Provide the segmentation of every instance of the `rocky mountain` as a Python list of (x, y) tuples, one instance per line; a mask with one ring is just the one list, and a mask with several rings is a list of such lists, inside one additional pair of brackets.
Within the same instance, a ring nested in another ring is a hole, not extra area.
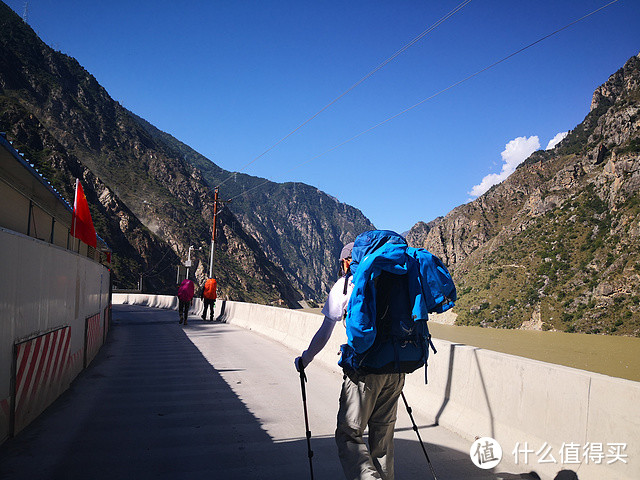
[[(75, 157), (69, 154), (66, 150), (37, 119), (17, 102), (0, 94), (0, 130), (8, 132), (8, 137), (13, 143), (67, 199), (73, 199), (75, 178), (81, 178), (91, 210), (95, 226), (101, 237), (109, 240), (109, 244), (114, 246), (117, 253), (113, 258), (113, 269), (118, 273), (116, 286), (131, 287), (137, 285), (143, 266), (156, 264), (161, 261), (166, 245), (150, 232), (107, 186)], [(150, 288), (162, 290), (168, 288), (152, 271), (143, 281)], [(166, 261), (179, 262), (174, 252), (169, 252)]]
[(220, 185), (222, 199), (234, 199), (227, 206), (240, 221), (244, 229), (253, 236), (270, 259), (284, 270), (290, 280), (308, 299), (321, 300), (336, 280), (337, 258), (344, 244), (354, 240), (359, 233), (376, 227), (357, 209), (341, 202), (314, 187), (301, 183), (274, 183), (258, 177), (226, 171), (175, 138), (161, 131), (142, 119), (134, 116), (152, 138), (171, 149), (174, 156), (183, 158), (200, 172), (210, 189)]
[[(21, 152), (42, 171), (55, 187), (69, 198), (73, 197), (73, 177), (82, 177), (98, 233), (114, 250), (114, 274), (116, 287), (133, 289), (141, 276), (149, 291), (174, 294), (177, 265), (186, 260), (190, 245), (195, 247), (192, 253), (198, 278), (202, 280), (208, 267), (213, 201), (210, 185), (199, 168), (177, 149), (178, 142), (149, 134), (151, 128), (112, 99), (93, 77), (72, 58), (51, 49), (7, 5), (0, 3), (0, 128)], [(254, 237), (268, 238), (270, 233), (258, 234), (260, 227), (245, 229), (230, 209), (220, 212), (214, 271), (224, 298), (294, 306), (301, 297), (299, 290), (320, 295), (314, 288), (323, 286), (320, 276), (325, 271), (301, 275), (295, 287), (280, 267), (267, 257)], [(310, 241), (327, 242), (313, 247), (332, 252), (340, 249), (342, 232), (330, 238), (336, 229), (326, 232), (308, 232), (304, 237)], [(271, 189), (284, 188), (273, 184), (264, 189), (263, 195), (271, 195)], [(283, 237), (295, 231), (295, 226), (279, 232)], [(303, 271), (306, 266), (288, 266), (290, 271)], [(206, 164), (214, 173), (220, 169), (206, 160)], [(312, 246), (300, 245), (300, 251), (311, 251)], [(302, 212), (302, 216), (314, 217), (315, 212)], [(308, 202), (321, 204), (321, 200), (306, 198)], [(312, 224), (322, 228), (322, 221)], [(288, 264), (276, 257), (280, 265)], [(360, 215), (359, 222), (366, 223)]]
[(506, 180), (474, 201), (456, 208), (444, 217), (427, 224), (422, 222), (413, 227), (408, 237), (413, 245), (423, 246), (442, 258), (452, 269), (460, 296), (456, 307), (457, 323), (508, 328), (522, 327), (593, 333), (640, 335), (640, 56), (632, 58), (594, 92), (589, 114), (554, 150), (535, 152)]

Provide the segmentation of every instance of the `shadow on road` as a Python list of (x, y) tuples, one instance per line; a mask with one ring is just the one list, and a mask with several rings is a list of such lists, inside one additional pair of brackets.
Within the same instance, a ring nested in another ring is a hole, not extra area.
[[(114, 306), (112, 327), (107, 341), (90, 366), (78, 376), (71, 386), (46, 412), (19, 435), (0, 446), (0, 479), (182, 479), (310, 479), (306, 440), (301, 423), (301, 438), (275, 442), (262, 427), (261, 423), (190, 340), (178, 324), (176, 312), (125, 305)], [(513, 474), (495, 474), (472, 467), (468, 454), (428, 443), (428, 430), (422, 434), (439, 480), (452, 479), (505, 479), (528, 478)], [(431, 478), (420, 444), (416, 441), (397, 439), (396, 444), (396, 470), (398, 479)], [(317, 480), (343, 478), (333, 437), (313, 437), (312, 441), (314, 474)], [(205, 332), (205, 323), (199, 325), (196, 320), (193, 325), (207, 335), (217, 336), (216, 331)]]

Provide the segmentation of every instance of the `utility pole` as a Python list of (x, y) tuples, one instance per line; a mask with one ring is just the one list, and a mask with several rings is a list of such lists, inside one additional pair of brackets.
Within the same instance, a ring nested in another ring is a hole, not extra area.
[(232, 200), (224, 201), (219, 201), (219, 188), (215, 186), (214, 195), (214, 207), (213, 224), (212, 231), (211, 250), (210, 257), (209, 274), (209, 278), (213, 278), (213, 267), (214, 257), (215, 239), (216, 233), (217, 215), (222, 211), (218, 208), (219, 204), (230, 203)]
[(191, 251), (193, 250), (194, 246), (190, 246), (188, 250), (188, 256), (186, 264), (185, 262), (186, 270), (186, 277), (188, 280), (189, 276), (189, 270), (191, 266)]
[(215, 240), (216, 228), (218, 209), (218, 200), (219, 190), (217, 186), (214, 191), (214, 211), (212, 233), (211, 248), (210, 257), (209, 274), (209, 278), (213, 278), (213, 268), (214, 254)]

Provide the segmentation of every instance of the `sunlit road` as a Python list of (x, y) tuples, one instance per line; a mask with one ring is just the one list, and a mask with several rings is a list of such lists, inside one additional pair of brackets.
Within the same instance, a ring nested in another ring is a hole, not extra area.
[[(107, 342), (89, 368), (79, 376), (68, 391), (37, 420), (19, 435), (0, 446), (0, 478), (7, 479), (206, 479), (305, 479), (310, 477), (299, 376), (293, 366), (294, 352), (271, 340), (232, 325), (190, 318), (188, 327), (178, 325), (177, 312), (116, 304), (113, 310), (113, 324)], [(307, 368), (307, 391), (314, 473), (317, 480), (343, 478), (333, 438), (341, 378), (338, 373), (313, 364)], [(469, 457), (469, 442), (416, 415), (416, 419), (438, 479), (521, 479), (513, 465), (500, 464), (494, 473), (474, 467)], [(427, 463), (407, 414), (401, 403), (396, 435), (396, 479), (431, 479)]]

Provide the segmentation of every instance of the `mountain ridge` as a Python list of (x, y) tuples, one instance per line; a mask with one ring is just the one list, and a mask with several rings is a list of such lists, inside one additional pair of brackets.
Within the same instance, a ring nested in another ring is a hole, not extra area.
[[(110, 212), (107, 218), (100, 218), (108, 212), (98, 204), (92, 211), (100, 233), (115, 250), (115, 278), (125, 288), (134, 288), (139, 278), (153, 266), (158, 277), (149, 285), (164, 293), (172, 291), (175, 276), (169, 272), (186, 259), (191, 245), (196, 274), (201, 282), (207, 274), (213, 213), (213, 188), (232, 173), (222, 169), (183, 143), (123, 107), (73, 58), (51, 49), (5, 3), (0, 3), (0, 41), (4, 54), (0, 59), (0, 126), (39, 167), (50, 174), (55, 185), (70, 198), (73, 182), (66, 164), (70, 162), (93, 174), (127, 212), (145, 231), (145, 244), (160, 243), (173, 252), (157, 254), (133, 248), (126, 234), (118, 233), (120, 212)], [(222, 292), (230, 298), (296, 306), (302, 298), (321, 302), (335, 278), (336, 258), (344, 243), (373, 226), (359, 210), (344, 204), (315, 188), (302, 184), (280, 184), (238, 173), (232, 182), (226, 182), (222, 198), (239, 197), (225, 207), (219, 217), (219, 231), (242, 239), (246, 249), (242, 257), (262, 273), (247, 269), (233, 259), (224, 240), (215, 244), (223, 251), (215, 255), (223, 268), (242, 269), (248, 277), (240, 282), (237, 271), (216, 272)], [(278, 286), (273, 296), (265, 295), (265, 286), (255, 287), (263, 293), (255, 298), (237, 287), (261, 277), (269, 284)], [(42, 141), (45, 135), (55, 140), (56, 149), (50, 148)], [(263, 183), (248, 199), (240, 194)], [(151, 258), (164, 258), (164, 265), (156, 268)], [(227, 222), (234, 226), (235, 233), (220, 228)], [(100, 193), (88, 192), (88, 199), (100, 198)], [(223, 281), (232, 277), (237, 281), (233, 286)], [(126, 252), (126, 258), (118, 258), (118, 250)], [(251, 249), (256, 250), (251, 260), (246, 256)]]
[[(73, 58), (50, 49), (6, 4), (0, 3), (0, 127), (66, 198), (72, 198), (73, 177), (82, 178), (99, 234), (114, 248), (114, 273), (120, 287), (132, 288), (141, 276), (156, 293), (175, 293), (175, 269), (192, 250), (193, 269), (201, 282), (207, 274), (213, 202), (212, 189), (233, 174), (233, 181), (225, 182), (223, 200), (236, 197), (220, 211), (219, 236), (216, 240), (215, 269), (223, 298), (294, 307), (303, 299), (321, 301), (336, 277), (336, 259), (342, 245), (374, 226), (358, 209), (342, 203), (314, 187), (300, 183), (279, 184), (245, 174), (226, 171), (175, 138), (124, 108)], [(477, 199), (427, 223), (419, 221), (406, 235), (410, 245), (426, 247), (448, 264), (459, 287), (458, 323), (513, 329), (534, 323), (538, 328), (594, 333), (640, 335), (640, 260), (637, 246), (640, 240), (640, 160), (640, 58), (633, 57), (594, 92), (589, 113), (554, 150), (534, 152), (509, 178)]]
[[(335, 281), (336, 260), (344, 244), (354, 240), (358, 233), (376, 228), (359, 209), (341, 202), (315, 187), (299, 182), (277, 183), (243, 173), (226, 171), (171, 135), (158, 129), (145, 120), (133, 115), (153, 138), (160, 138), (202, 173), (204, 179), (211, 189), (223, 183), (225, 198), (234, 198), (229, 207), (241, 222), (243, 227), (255, 237), (270, 259), (282, 268), (297, 288), (312, 300), (319, 302)], [(245, 196), (243, 192), (252, 190), (251, 195)], [(227, 182), (233, 176), (233, 181)]]
[(573, 332), (640, 335), (640, 257), (637, 246), (640, 240), (640, 120), (640, 56), (634, 56), (594, 92), (589, 113), (553, 150), (535, 152), (509, 177), (472, 202), (455, 208), (445, 216), (428, 224), (418, 223), (409, 233), (413, 245), (423, 246), (442, 258), (452, 270), (461, 294), (456, 309), (458, 324), (521, 328), (525, 323), (534, 324), (540, 329), (552, 329)]
[[(190, 245), (205, 245), (205, 251), (195, 250), (196, 274), (202, 280), (206, 275), (210, 225), (208, 219), (213, 217), (213, 197), (197, 169), (178, 158), (171, 157), (166, 146), (156, 142), (98, 83), (95, 79), (72, 58), (51, 50), (5, 3), (0, 3), (0, 42), (3, 52), (0, 62), (0, 127), (67, 198), (73, 198), (73, 176), (83, 178), (97, 231), (115, 251), (113, 268), (116, 285), (122, 288), (135, 288), (140, 276), (147, 277), (147, 285), (158, 293), (175, 293), (175, 268), (186, 258)], [(222, 296), (231, 299), (296, 306), (301, 297), (280, 268), (267, 259), (252, 238), (243, 230), (230, 211), (220, 214), (226, 228), (222, 229), (216, 254), (218, 279)], [(131, 238), (131, 225), (139, 235), (137, 240)], [(114, 211), (106, 208), (105, 203), (114, 206)]]

